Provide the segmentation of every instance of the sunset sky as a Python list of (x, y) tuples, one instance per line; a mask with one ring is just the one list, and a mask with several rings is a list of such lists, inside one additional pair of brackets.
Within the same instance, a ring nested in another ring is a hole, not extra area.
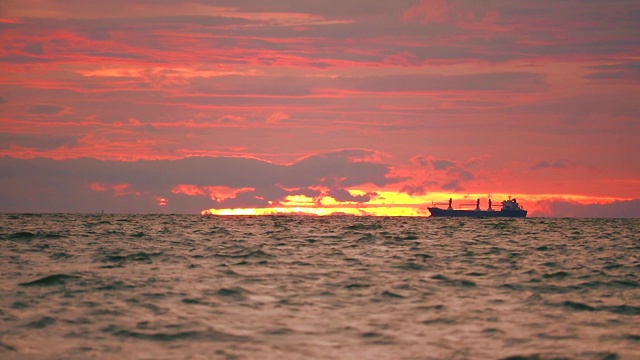
[(1, 0), (0, 5), (0, 212), (200, 213), (243, 214), (290, 212), (321, 214), (430, 215), (426, 207), (452, 198), (457, 205), (516, 197), (533, 216), (640, 216), (640, 4), (637, 0), (493, 1), (461, 0), (194, 0), (188, 1), (156, 0)]

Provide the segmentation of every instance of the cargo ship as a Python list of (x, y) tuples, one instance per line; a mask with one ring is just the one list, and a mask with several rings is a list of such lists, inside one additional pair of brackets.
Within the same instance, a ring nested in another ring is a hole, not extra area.
[(449, 200), (447, 209), (442, 209), (434, 205), (443, 205), (445, 204), (435, 204), (427, 209), (431, 212), (431, 217), (462, 217), (485, 218), (503, 217), (518, 218), (525, 218), (528, 212), (517, 202), (516, 198), (502, 201), (502, 205), (500, 210), (494, 210), (492, 207), (492, 202), (489, 198), (488, 208), (485, 210), (480, 209), (480, 200), (478, 199), (474, 210), (468, 210), (460, 209), (454, 210), (452, 207), (452, 199)]

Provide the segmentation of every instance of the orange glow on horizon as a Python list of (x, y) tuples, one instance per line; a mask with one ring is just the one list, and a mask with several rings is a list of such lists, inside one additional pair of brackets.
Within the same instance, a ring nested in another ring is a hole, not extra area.
[[(427, 208), (436, 205), (442, 206), (449, 198), (453, 198), (453, 203), (456, 208), (461, 204), (475, 204), (476, 199), (481, 199), (481, 209), (487, 208), (488, 198), (493, 200), (494, 209), (499, 209), (501, 201), (511, 198), (517, 198), (519, 203), (528, 211), (528, 216), (544, 214), (547, 209), (547, 202), (560, 200), (572, 202), (578, 204), (605, 204), (624, 199), (601, 197), (593, 197), (571, 194), (544, 194), (540, 195), (522, 194), (492, 194), (490, 197), (484, 194), (469, 194), (463, 195), (452, 193), (432, 193), (425, 195), (412, 195), (388, 191), (382, 191), (378, 199), (373, 199), (368, 203), (340, 202), (328, 196), (323, 197), (319, 200), (301, 195), (290, 196), (278, 206), (262, 208), (246, 208), (206, 209), (201, 211), (201, 215), (230, 216), (246, 215), (250, 216), (271, 215), (300, 215), (323, 216), (339, 215), (360, 216), (410, 216), (429, 217), (430, 213)], [(366, 193), (359, 190), (351, 190), (351, 194)]]

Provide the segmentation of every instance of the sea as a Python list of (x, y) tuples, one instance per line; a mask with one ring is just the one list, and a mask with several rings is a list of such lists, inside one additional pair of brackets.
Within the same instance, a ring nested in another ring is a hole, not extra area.
[(0, 214), (0, 359), (472, 359), (534, 360), (539, 359), (640, 359), (640, 219), (574, 219), (552, 218), (499, 219), (456, 219), (419, 217), (291, 216), (241, 216), (65, 214)]

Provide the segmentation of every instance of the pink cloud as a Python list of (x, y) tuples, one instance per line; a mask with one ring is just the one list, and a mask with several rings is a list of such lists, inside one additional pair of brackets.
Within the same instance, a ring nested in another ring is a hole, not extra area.
[(93, 183), (89, 185), (89, 187), (92, 191), (103, 192), (107, 191), (107, 186), (104, 184), (97, 183)]
[(123, 183), (121, 184), (117, 184), (111, 185), (111, 189), (113, 190), (113, 196), (119, 197), (131, 195), (140, 196), (142, 192), (131, 190), (131, 186), (132, 185)]
[(402, 14), (401, 19), (405, 21), (415, 21), (425, 23), (445, 23), (449, 18), (449, 8), (446, 0), (420, 0), (419, 4), (412, 7)]
[(281, 122), (290, 118), (291, 117), (287, 114), (283, 112), (275, 112), (267, 117), (266, 122), (268, 124), (276, 124)]

